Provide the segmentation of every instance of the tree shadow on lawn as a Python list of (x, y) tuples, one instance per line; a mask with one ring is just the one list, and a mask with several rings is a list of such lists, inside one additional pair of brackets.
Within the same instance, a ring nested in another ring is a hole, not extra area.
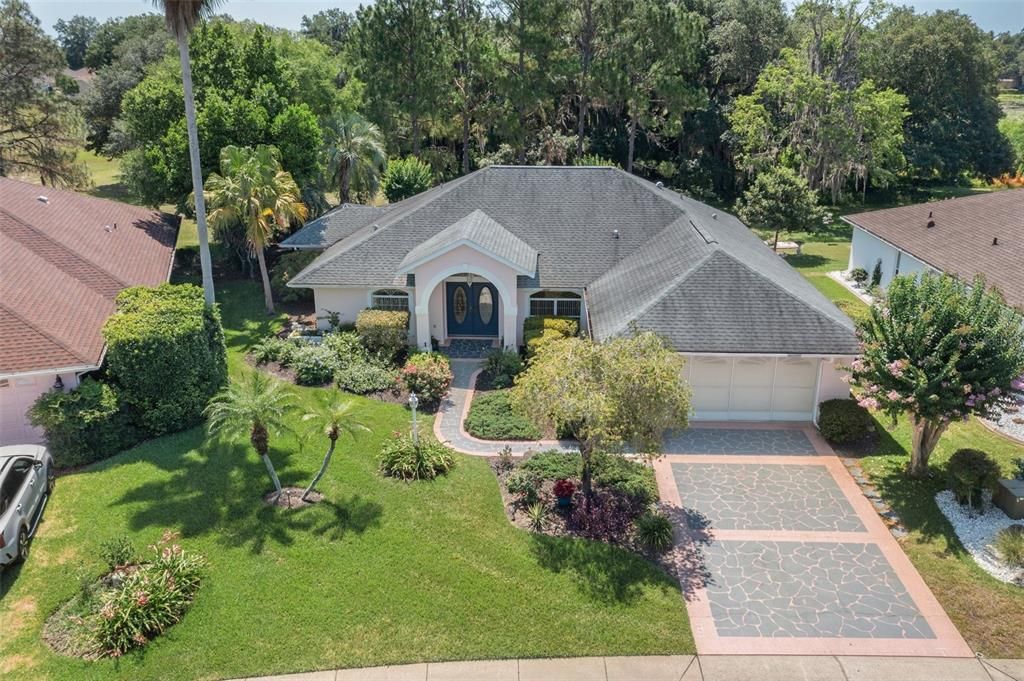
[(819, 267), (829, 262), (829, 258), (819, 255), (802, 253), (800, 254), (790, 254), (783, 256), (786, 263), (797, 269), (809, 269)]
[[(252, 554), (262, 553), (269, 541), (288, 546), (294, 543), (296, 533), (312, 533), (336, 541), (350, 532), (360, 533), (379, 525), (384, 507), (355, 495), (337, 500), (326, 500), (304, 509), (284, 509), (267, 506), (261, 499), (271, 488), (270, 480), (262, 463), (245, 446), (229, 440), (203, 437), (202, 429), (196, 429), (174, 443), (179, 454), (170, 459), (150, 456), (150, 448), (140, 448), (135, 459), (162, 466), (171, 476), (142, 483), (125, 491), (113, 505), (143, 505), (130, 513), (128, 520), (131, 530), (176, 525), (185, 538), (215, 533), (218, 540), (231, 547), (248, 546)], [(271, 456), (283, 486), (306, 486), (309, 473), (292, 467), (288, 453), (272, 448)], [(130, 455), (119, 463), (133, 463)]]
[(582, 593), (600, 602), (630, 603), (641, 597), (645, 586), (654, 586), (664, 589), (677, 590), (679, 585), (667, 573), (642, 558), (623, 549), (597, 541), (552, 536), (534, 533), (531, 537), (531, 549), (542, 567), (556, 573), (571, 572), (575, 576), (577, 586)]

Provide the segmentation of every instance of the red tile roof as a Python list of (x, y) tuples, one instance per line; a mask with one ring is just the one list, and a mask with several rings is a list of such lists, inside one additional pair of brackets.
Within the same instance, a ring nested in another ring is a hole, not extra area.
[(0, 178), (0, 374), (8, 374), (99, 365), (103, 350), (101, 327), (114, 308), (116, 294), (124, 288), (136, 285), (157, 285), (168, 280), (180, 218), (168, 214), (71, 192)]
[(969, 281), (979, 274), (984, 275), (988, 284), (997, 287), (1009, 304), (1024, 310), (1024, 189), (1012, 189), (902, 207), (878, 210), (845, 216), (846, 221), (878, 237), (937, 269)]

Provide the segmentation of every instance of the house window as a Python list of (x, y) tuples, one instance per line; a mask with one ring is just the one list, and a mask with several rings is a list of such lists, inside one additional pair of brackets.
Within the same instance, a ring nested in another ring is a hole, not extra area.
[(582, 300), (580, 295), (575, 293), (562, 291), (543, 291), (530, 296), (530, 316), (564, 316), (580, 320), (582, 309)]
[(409, 296), (407, 292), (396, 289), (384, 289), (373, 292), (371, 299), (371, 307), (377, 309), (395, 311), (409, 311)]

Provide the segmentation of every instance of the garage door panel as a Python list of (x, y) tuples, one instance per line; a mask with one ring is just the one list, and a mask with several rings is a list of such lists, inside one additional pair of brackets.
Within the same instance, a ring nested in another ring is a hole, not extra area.
[(738, 358), (710, 357), (694, 357), (689, 361), (690, 383), (693, 393), (693, 407), (696, 420), (810, 420), (813, 416), (819, 362), (815, 359), (746, 357)]
[(13, 377), (0, 382), (0, 445), (19, 444), (31, 444), (41, 442), (42, 432), (30, 424), (27, 417), (27, 412), (36, 399), (54, 383), (54, 375), (43, 375), (45, 376)]

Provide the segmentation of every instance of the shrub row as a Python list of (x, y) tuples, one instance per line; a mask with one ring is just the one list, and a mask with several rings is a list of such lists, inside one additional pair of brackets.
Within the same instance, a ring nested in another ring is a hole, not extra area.
[[(611, 454), (599, 453), (594, 455), (592, 461), (593, 481), (596, 488), (603, 488), (625, 496), (638, 506), (645, 507), (659, 498), (654, 470), (640, 462), (631, 460), (622, 456)], [(582, 463), (578, 454), (574, 452), (563, 452), (559, 450), (547, 450), (536, 454), (520, 463), (519, 470), (535, 476), (539, 480), (579, 479), (582, 471)]]
[(526, 347), (527, 356), (532, 357), (543, 347), (551, 343), (566, 338), (576, 336), (579, 331), (578, 323), (575, 319), (567, 317), (543, 316), (533, 316), (527, 318), (524, 322), (523, 340)]
[(464, 426), (467, 432), (475, 437), (487, 440), (535, 440), (541, 437), (541, 430), (528, 419), (518, 414), (511, 408), (508, 390), (498, 390), (490, 392), (477, 393), (473, 398)]
[(408, 349), (409, 312), (403, 311), (365, 309), (358, 313), (356, 321), (356, 330), (368, 351), (379, 359), (388, 363), (398, 362)]
[(830, 442), (842, 444), (859, 440), (866, 436), (869, 431), (873, 426), (873, 420), (868, 410), (858, 404), (856, 400), (850, 399), (832, 399), (823, 402), (819, 405), (818, 428), (823, 437)]

